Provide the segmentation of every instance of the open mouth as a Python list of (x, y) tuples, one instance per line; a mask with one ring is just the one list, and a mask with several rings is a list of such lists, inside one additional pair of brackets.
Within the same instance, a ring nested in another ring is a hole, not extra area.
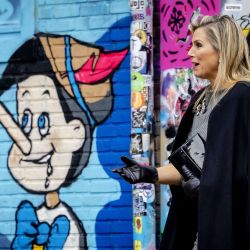
[(35, 159), (21, 159), (21, 161), (28, 162), (30, 162), (38, 164), (48, 163), (50, 160), (54, 152), (55, 151), (51, 151), (47, 154), (42, 156), (42, 157)]

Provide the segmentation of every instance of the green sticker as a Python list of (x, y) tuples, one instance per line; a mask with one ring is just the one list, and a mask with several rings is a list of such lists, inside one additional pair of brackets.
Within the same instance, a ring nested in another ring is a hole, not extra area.
[(144, 85), (144, 77), (138, 72), (134, 72), (132, 73), (131, 73), (132, 91), (136, 92), (140, 92), (143, 89)]

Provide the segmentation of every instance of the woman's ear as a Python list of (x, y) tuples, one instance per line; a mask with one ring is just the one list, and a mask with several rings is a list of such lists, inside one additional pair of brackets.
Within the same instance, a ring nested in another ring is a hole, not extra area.
[(69, 121), (68, 126), (69, 132), (71, 136), (69, 137), (71, 138), (70, 142), (68, 146), (69, 146), (72, 152), (76, 151), (81, 148), (83, 144), (85, 141), (85, 127), (81, 120), (76, 119)]

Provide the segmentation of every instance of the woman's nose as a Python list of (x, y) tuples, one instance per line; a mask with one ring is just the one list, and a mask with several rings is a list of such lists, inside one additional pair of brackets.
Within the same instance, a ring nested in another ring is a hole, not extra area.
[(188, 56), (192, 57), (193, 55), (193, 47), (191, 46), (188, 50), (188, 54), (187, 52)]

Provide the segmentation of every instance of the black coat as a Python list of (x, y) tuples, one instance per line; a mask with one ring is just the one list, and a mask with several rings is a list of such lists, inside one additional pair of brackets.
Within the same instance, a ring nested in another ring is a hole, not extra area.
[[(181, 187), (171, 186), (172, 197), (172, 201), (160, 248), (162, 250), (192, 250), (193, 244), (195, 240), (197, 231), (199, 232), (198, 245), (198, 250), (250, 250), (250, 187), (249, 183), (250, 157), (250, 83), (244, 82), (238, 82), (220, 101), (214, 108), (209, 116), (206, 149), (206, 153), (202, 173), (200, 189), (199, 200), (192, 200), (186, 197)], [(191, 128), (193, 118), (192, 109), (195, 102), (201, 92), (194, 97), (181, 121), (175, 141), (173, 151), (184, 143)]]

